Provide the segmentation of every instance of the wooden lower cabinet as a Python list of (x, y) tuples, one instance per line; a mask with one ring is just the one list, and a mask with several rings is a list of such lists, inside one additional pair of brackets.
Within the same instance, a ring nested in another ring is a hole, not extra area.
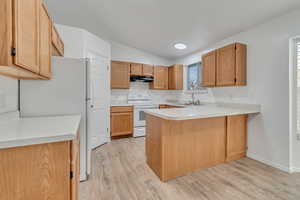
[(226, 157), (226, 161), (228, 161), (237, 160), (246, 156), (247, 148), (247, 115), (236, 115), (234, 116), (228, 116), (227, 119), (227, 142)]
[(133, 107), (131, 106), (120, 106), (116, 107), (111, 107), (111, 137), (117, 137), (128, 136), (133, 134)]
[(159, 109), (165, 109), (178, 108), (183, 108), (180, 106), (176, 106), (164, 104), (160, 104), (159, 107)]
[(146, 114), (146, 151), (147, 163), (150, 167), (163, 182), (195, 171), (229, 161), (236, 160), (246, 156), (246, 146), (247, 142), (246, 138), (247, 134), (247, 115), (228, 116), (211, 118), (207, 118), (187, 120), (167, 120), (152, 115)]
[[(78, 200), (79, 166), (79, 158), (78, 149), (79, 141), (64, 141), (66, 142), (61, 142), (42, 144), (20, 147), (4, 149), (0, 150), (0, 156), (1, 160), (0, 165), (0, 199), (11, 200), (43, 200), (47, 199), (64, 200)], [(69, 176), (73, 173), (73, 177)]]

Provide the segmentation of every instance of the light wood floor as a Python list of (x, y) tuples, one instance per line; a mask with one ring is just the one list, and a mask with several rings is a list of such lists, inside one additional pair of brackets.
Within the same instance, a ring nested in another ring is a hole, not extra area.
[(252, 200), (256, 199), (263, 200), (300, 200), (300, 174), (289, 174), (247, 158), (205, 169), (189, 175), (172, 180), (166, 183), (162, 183), (148, 167), (145, 162), (144, 138), (132, 139), (126, 139), (116, 140), (99, 148), (93, 152), (92, 174), (89, 181), (80, 184), (80, 200), (195, 200)]

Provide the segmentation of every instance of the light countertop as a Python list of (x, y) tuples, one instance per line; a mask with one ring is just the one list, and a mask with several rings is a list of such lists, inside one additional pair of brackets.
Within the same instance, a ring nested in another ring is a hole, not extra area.
[(39, 144), (57, 142), (73, 140), (77, 137), (77, 133), (81, 119), (81, 115), (74, 115), (70, 116), (46, 117), (21, 118), (0, 122), (0, 149)]
[(109, 106), (114, 107), (122, 107), (133, 106), (133, 104), (123, 103), (114, 103)]
[(204, 105), (194, 106), (185, 106), (184, 108), (162, 109), (158, 109), (146, 110), (145, 113), (165, 119), (170, 120), (185, 120), (216, 117), (235, 115), (260, 113), (261, 107), (260, 109), (260, 105), (252, 104), (202, 104)]

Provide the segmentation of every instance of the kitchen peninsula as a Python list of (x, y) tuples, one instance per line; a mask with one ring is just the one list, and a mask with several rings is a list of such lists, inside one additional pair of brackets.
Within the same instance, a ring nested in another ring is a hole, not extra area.
[(155, 109), (146, 111), (146, 149), (147, 163), (150, 167), (163, 182), (192, 172), (200, 169), (205, 168), (225, 162), (240, 159), (246, 156), (247, 146), (247, 124), (248, 114), (260, 113), (260, 105), (224, 104), (206, 104), (199, 106), (189, 106), (184, 108), (166, 109)]

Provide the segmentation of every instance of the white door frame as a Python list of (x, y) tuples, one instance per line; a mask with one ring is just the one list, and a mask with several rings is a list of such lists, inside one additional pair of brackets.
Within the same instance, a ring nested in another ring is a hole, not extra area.
[[(93, 59), (94, 56), (100, 56), (108, 60), (108, 70), (107, 75), (108, 73), (108, 80), (110, 84), (110, 58), (105, 56), (103, 56), (103, 54), (97, 51), (95, 51), (91, 49), (87, 49), (86, 52), (87, 56), (86, 56), (90, 63), (90, 59)], [(88, 136), (88, 142), (87, 147), (88, 145), (87, 165), (87, 171), (89, 175), (91, 172), (91, 153), (93, 149), (92, 146), (92, 136), (90, 132), (89, 131), (87, 132)], [(110, 133), (110, 117), (108, 117), (108, 121), (107, 123), (108, 129), (108, 133)], [(87, 118), (89, 117), (89, 113), (88, 115), (89, 109), (87, 109)], [(107, 142), (110, 142), (110, 137), (108, 137), (107, 140)], [(89, 72), (88, 71), (88, 76), (90, 76)], [(110, 95), (109, 98), (109, 103), (110, 101)], [(89, 104), (90, 103), (87, 103), (87, 107)], [(90, 88), (86, 89), (89, 90)], [(109, 112), (108, 115), (110, 114)], [(87, 87), (89, 87), (88, 85)]]
[[(296, 46), (296, 42), (300, 40), (300, 36), (292, 37), (289, 41), (289, 145), (289, 160), (290, 172), (300, 172), (300, 168), (296, 166), (295, 168), (293, 160), (294, 156), (298, 156), (300, 155), (294, 155), (295, 142), (297, 139), (297, 108), (298, 110), (297, 101), (297, 81), (298, 83), (297, 76), (297, 63)], [(299, 140), (299, 144), (300, 146), (300, 142)]]

